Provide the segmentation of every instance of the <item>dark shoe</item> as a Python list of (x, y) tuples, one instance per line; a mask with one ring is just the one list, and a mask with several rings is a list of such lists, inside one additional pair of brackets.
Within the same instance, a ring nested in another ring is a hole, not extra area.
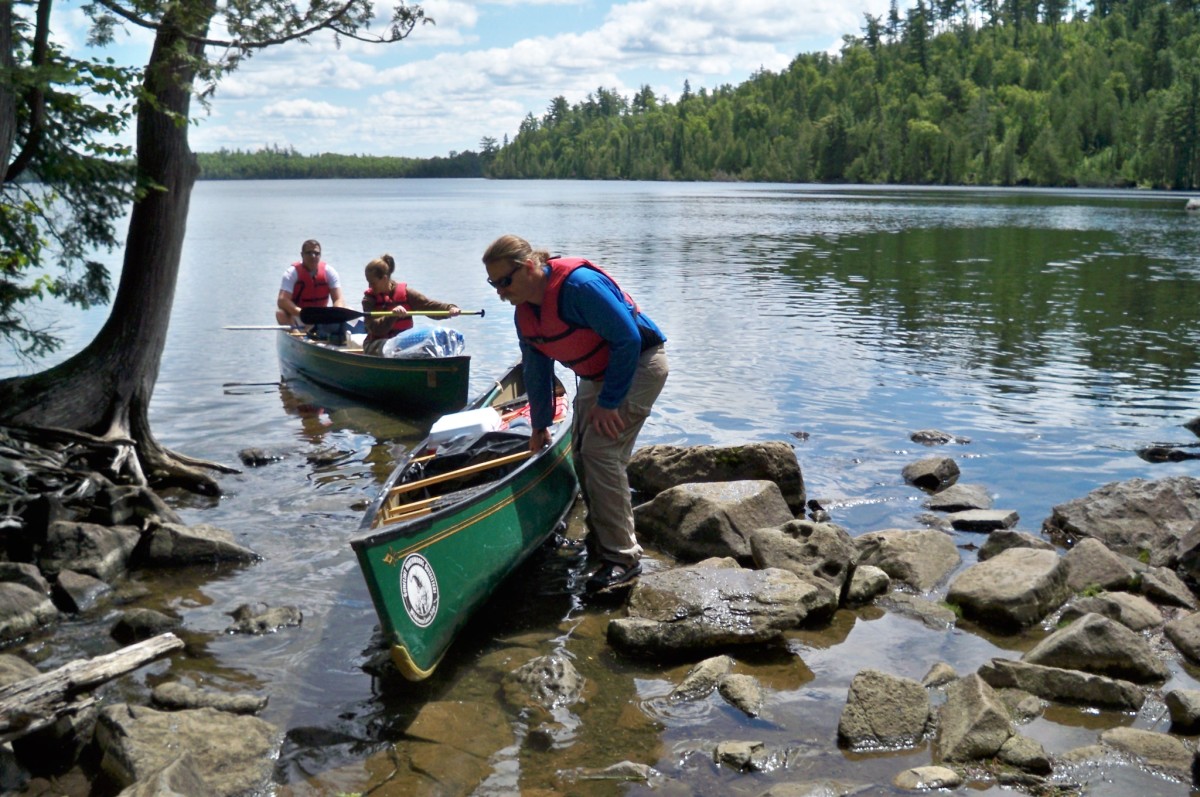
[(641, 564), (627, 565), (608, 561), (590, 576), (585, 586), (586, 591), (592, 593), (604, 590), (630, 581), (641, 574)]

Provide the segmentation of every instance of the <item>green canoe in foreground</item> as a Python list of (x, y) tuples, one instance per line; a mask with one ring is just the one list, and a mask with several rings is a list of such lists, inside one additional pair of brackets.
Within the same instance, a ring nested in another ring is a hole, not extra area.
[(350, 541), (371, 594), (394, 663), (404, 676), (415, 681), (429, 677), (463, 626), (509, 574), (557, 529), (573, 505), (578, 487), (571, 460), (572, 439), (569, 406), (560, 383), (552, 445), (534, 454), (529, 453), (528, 405), (519, 363), (485, 394), (473, 401), (467, 411), (441, 418), (428, 439), (414, 448), (392, 473), (365, 515), (361, 534)]
[(281, 330), (277, 334), (277, 348), (284, 379), (299, 376), (317, 385), (359, 398), (390, 409), (417, 414), (435, 414), (459, 410), (467, 403), (470, 357), (466, 355), (433, 358), (407, 359), (365, 355), (358, 344), (342, 346), (306, 339), (303, 334)]

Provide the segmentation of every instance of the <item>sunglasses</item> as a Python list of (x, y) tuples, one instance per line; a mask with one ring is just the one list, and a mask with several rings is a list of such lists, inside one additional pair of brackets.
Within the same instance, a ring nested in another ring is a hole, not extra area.
[(301, 255), (308, 256), (320, 256), (321, 252), (318, 250), (303, 250)]
[(497, 279), (487, 278), (487, 283), (495, 289), (503, 289), (509, 287), (513, 281), (515, 273), (520, 270), (521, 266), (519, 263), (504, 277)]

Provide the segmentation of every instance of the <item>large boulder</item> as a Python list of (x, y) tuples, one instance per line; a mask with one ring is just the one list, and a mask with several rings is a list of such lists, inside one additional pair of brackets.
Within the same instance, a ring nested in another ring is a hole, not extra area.
[(58, 615), (58, 611), (50, 597), (27, 586), (13, 582), (0, 582), (0, 642), (6, 642), (20, 638), (31, 631), (54, 620)]
[(757, 529), (786, 523), (793, 517), (776, 484), (768, 480), (750, 481), (688, 483), (669, 488), (634, 509), (635, 526), (639, 536), (659, 549), (686, 563), (710, 558), (731, 557), (746, 565), (751, 561), (750, 535)]
[(945, 702), (938, 711), (935, 761), (964, 762), (988, 759), (997, 756), (1004, 745), (1015, 733), (1009, 712), (996, 692), (976, 674), (971, 674), (947, 686)]
[(839, 606), (847, 590), (858, 559), (858, 550), (853, 539), (845, 529), (832, 523), (817, 523), (797, 518), (778, 527), (758, 529), (750, 534), (749, 543), (755, 566), (762, 569), (775, 567), (791, 571), (805, 581), (828, 590), (831, 594), (832, 610)]
[(991, 558), (967, 568), (951, 582), (947, 595), (947, 602), (960, 607), (964, 617), (1001, 631), (1010, 631), (1032, 625), (1063, 604), (1071, 595), (1067, 582), (1067, 569), (1056, 552), (1026, 548), (1010, 548)]
[(1163, 682), (1170, 674), (1168, 668), (1156, 654), (1146, 639), (1117, 622), (1097, 614), (1088, 614), (1065, 627), (1057, 630), (1023, 655), (1022, 661), (1045, 666), (1079, 670), (1124, 679), (1136, 683)]
[(924, 529), (916, 530), (891, 529), (863, 534), (854, 539), (859, 551), (858, 565), (870, 565), (880, 568), (892, 579), (903, 582), (922, 592), (931, 590), (962, 561), (952, 536), (940, 531)]
[(766, 480), (776, 482), (794, 517), (803, 514), (806, 498), (804, 480), (794, 451), (789, 444), (779, 441), (769, 441), (736, 446), (691, 446), (655, 445), (644, 447), (635, 452), (627, 468), (630, 485), (636, 492), (652, 496), (677, 485), (698, 482), (720, 482), (750, 480)]
[(779, 569), (753, 570), (739, 568), (733, 559), (705, 561), (693, 566), (642, 575), (631, 591), (628, 600), (628, 617), (611, 620), (608, 627), (608, 640), (615, 645), (638, 652), (659, 654), (704, 651), (735, 645), (760, 644), (779, 640), (785, 631), (800, 626), (820, 597), (820, 589), (802, 581), (793, 573)]
[(226, 562), (253, 562), (261, 558), (251, 550), (236, 543), (231, 532), (208, 524), (189, 526), (172, 523), (158, 523), (150, 525), (136, 554), (138, 564), (161, 567), (185, 566)]
[(839, 742), (853, 749), (913, 747), (923, 740), (931, 723), (929, 695), (921, 684), (911, 679), (893, 675), (872, 669), (864, 669), (855, 676), (851, 683), (838, 727)]
[(1134, 479), (1106, 484), (1084, 496), (1054, 507), (1051, 516), (1043, 520), (1043, 531), (1068, 543), (1087, 537), (1098, 539), (1110, 549), (1134, 557), (1147, 557), (1151, 565), (1173, 567), (1180, 558), (1179, 546), (1185, 535), (1200, 522), (1200, 480), (1189, 477), (1171, 477), (1154, 481)]
[(58, 521), (49, 526), (45, 541), (39, 553), (38, 564), (43, 573), (53, 576), (64, 570), (72, 570), (105, 581), (112, 581), (123, 574), (141, 535), (138, 528), (128, 525), (106, 526), (89, 523)]

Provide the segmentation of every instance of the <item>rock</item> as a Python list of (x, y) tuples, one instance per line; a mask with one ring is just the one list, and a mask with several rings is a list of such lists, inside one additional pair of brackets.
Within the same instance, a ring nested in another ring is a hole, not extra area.
[(949, 515), (948, 519), (955, 530), (965, 531), (988, 532), (998, 529), (1009, 529), (1019, 521), (1019, 515), (1013, 510), (994, 510), (974, 509), (955, 512)]
[(224, 630), (226, 634), (240, 633), (258, 635), (275, 632), (284, 627), (295, 627), (301, 625), (303, 617), (302, 612), (296, 607), (270, 607), (260, 603), (255, 605), (245, 604), (228, 613), (236, 622)]
[(1195, 610), (1197, 605), (1194, 595), (1184, 582), (1173, 571), (1163, 567), (1148, 567), (1141, 571), (1140, 588), (1141, 593), (1159, 605), (1178, 606)]
[(611, 620), (608, 626), (608, 640), (614, 645), (644, 653), (700, 651), (731, 645), (759, 644), (778, 640), (784, 631), (801, 625), (819, 596), (819, 589), (801, 581), (792, 573), (778, 569), (746, 570), (727, 560), (707, 560), (697, 565), (642, 575), (628, 597), (628, 617)]
[(912, 433), (909, 438), (913, 442), (928, 446), (941, 445), (953, 442), (960, 444), (966, 444), (970, 442), (970, 438), (956, 436), (940, 430), (934, 429), (925, 429)]
[(932, 495), (924, 502), (924, 506), (934, 511), (947, 512), (956, 512), (970, 510), (983, 510), (990, 509), (994, 502), (983, 486), (955, 483)]
[(806, 520), (791, 520), (778, 527), (757, 529), (749, 535), (750, 548), (755, 566), (761, 569), (775, 567), (793, 572), (804, 581), (826, 589), (831, 593), (830, 614), (840, 604), (858, 559), (858, 549), (853, 539), (844, 528), (831, 523), (816, 523)]
[(1154, 481), (1137, 479), (1107, 484), (1082, 497), (1054, 507), (1051, 516), (1043, 521), (1043, 531), (1070, 544), (1075, 540), (1090, 537), (1100, 540), (1111, 550), (1136, 558), (1146, 556), (1150, 565), (1173, 567), (1180, 556), (1178, 546), (1185, 534), (1200, 522), (1200, 480), (1189, 477), (1171, 477)]
[(208, 786), (195, 771), (196, 767), (190, 754), (185, 752), (181, 757), (167, 764), (143, 779), (121, 791), (116, 797), (209, 797), (212, 793)]
[(1167, 623), (1164, 628), (1165, 635), (1175, 646), (1182, 653), (1193, 662), (1200, 662), (1200, 612), (1195, 612), (1175, 619)]
[(1037, 550), (1057, 551), (1054, 545), (1031, 534), (1010, 529), (997, 529), (990, 532), (977, 555), (978, 562), (989, 559), (1010, 548), (1031, 548)]
[(926, 592), (934, 587), (962, 561), (952, 537), (940, 531), (926, 530), (894, 530), (868, 532), (854, 539), (859, 551), (859, 565), (871, 565), (881, 568), (891, 579), (903, 582), (922, 592)]
[(282, 460), (282, 456), (277, 454), (271, 453), (259, 448), (247, 448), (241, 450), (238, 455), (242, 463), (248, 467), (259, 467)]
[(584, 680), (568, 656), (558, 650), (548, 655), (535, 657), (506, 676), (503, 681), (503, 690), (506, 702), (520, 710), (533, 705), (549, 710), (572, 705), (580, 699), (583, 691)]
[(49, 525), (46, 540), (39, 553), (38, 565), (42, 572), (48, 575), (54, 575), (64, 570), (71, 570), (88, 575), (103, 581), (111, 581), (124, 574), (131, 556), (141, 537), (139, 529), (133, 526), (105, 526), (89, 523), (59, 521)]
[(793, 516), (802, 516), (806, 500), (805, 486), (799, 464), (791, 446), (781, 440), (728, 447), (655, 445), (644, 447), (634, 453), (627, 468), (630, 485), (635, 492), (652, 496), (683, 483), (765, 480), (774, 482), (779, 488)]
[(1063, 558), (1069, 567), (1068, 574), (1068, 584), (1073, 592), (1081, 592), (1090, 588), (1099, 588), (1107, 590), (1125, 590), (1131, 588), (1138, 578), (1137, 562), (1114, 552), (1097, 539), (1086, 538), (1081, 540), (1065, 554)]
[(0, 641), (8, 641), (18, 639), (42, 625), (49, 623), (58, 616), (58, 611), (49, 597), (22, 584), (11, 582), (0, 583)]
[(1087, 614), (1098, 614), (1116, 621), (1137, 633), (1163, 625), (1163, 616), (1159, 609), (1143, 597), (1122, 592), (1106, 593), (1092, 597), (1076, 597), (1064, 609), (1060, 618), (1061, 622), (1071, 622)]
[(48, 596), (51, 594), (51, 585), (42, 574), (38, 567), (30, 563), (22, 562), (0, 562), (0, 583), (10, 582), (24, 585), (35, 591)]
[(109, 526), (132, 525), (140, 530), (153, 523), (165, 523), (182, 524), (182, 520), (178, 515), (159, 495), (149, 488), (133, 485), (119, 485), (107, 484), (95, 497), (88, 520), (93, 523)]
[(161, 633), (179, 628), (182, 624), (179, 619), (147, 608), (134, 608), (124, 611), (110, 632), (111, 637), (123, 645), (127, 645), (156, 636)]
[(946, 689), (947, 699), (938, 712), (938, 730), (935, 744), (936, 760), (951, 762), (969, 762), (995, 757), (1014, 732), (1008, 711), (993, 689), (976, 674), (970, 674), (951, 684)]
[(63, 570), (58, 573), (52, 593), (56, 603), (63, 611), (76, 614), (85, 612), (95, 607), (101, 599), (112, 592), (112, 588), (105, 582), (89, 575), (69, 570)]
[(845, 597), (845, 604), (851, 606), (866, 604), (878, 596), (886, 593), (890, 586), (890, 579), (886, 572), (879, 568), (871, 565), (863, 565), (854, 568)]
[(906, 770), (898, 774), (893, 780), (893, 784), (898, 788), (909, 791), (926, 791), (952, 789), (956, 789), (963, 784), (963, 777), (953, 770), (942, 766), (924, 766)]
[(1051, 762), (1041, 744), (1034, 740), (1019, 734), (1014, 734), (1003, 744), (997, 755), (999, 761), (1022, 771), (1042, 775), (1049, 775), (1052, 770)]
[(851, 683), (838, 727), (838, 743), (853, 749), (912, 747), (923, 741), (930, 724), (930, 703), (928, 694), (922, 685), (911, 679), (895, 676), (873, 669), (864, 669), (855, 676)]
[(1067, 585), (1065, 566), (1056, 552), (1023, 548), (1011, 548), (987, 560), (971, 566), (957, 576), (950, 584), (946, 601), (961, 608), (963, 616), (1002, 631), (1026, 627), (1037, 622), (1066, 601), (1070, 594)]
[(938, 662), (933, 665), (922, 679), (921, 685), (926, 688), (942, 686), (953, 681), (957, 680), (959, 676), (952, 666), (945, 662)]
[(268, 703), (268, 697), (242, 694), (227, 694), (204, 690), (190, 688), (180, 682), (167, 682), (154, 687), (151, 698), (154, 704), (161, 708), (173, 711), (201, 708), (209, 708), (238, 715), (254, 715), (265, 709)]
[(683, 681), (672, 690), (670, 697), (674, 700), (692, 700), (704, 697), (711, 693), (725, 676), (731, 672), (734, 664), (733, 659), (725, 655), (707, 658), (693, 666), (686, 675)]
[(743, 674), (730, 674), (722, 678), (718, 685), (718, 690), (721, 696), (731, 705), (750, 717), (757, 717), (761, 715), (765, 702), (765, 696), (757, 679), (752, 676)]
[(1100, 744), (1125, 752), (1138, 758), (1146, 765), (1190, 782), (1194, 751), (1182, 740), (1168, 734), (1126, 727), (1110, 728), (1100, 734)]
[(1104, 707), (1125, 711), (1137, 711), (1145, 701), (1145, 693), (1131, 682), (1077, 670), (994, 658), (979, 668), (978, 675), (994, 689), (1011, 688), (1019, 689), (1044, 699), (1067, 704)]
[(17, 682), (40, 674), (38, 668), (17, 655), (6, 653), (0, 653), (0, 689)]
[(775, 483), (767, 481), (725, 482), (688, 483), (669, 488), (648, 502), (634, 508), (634, 519), (638, 536), (663, 551), (685, 562), (694, 562), (713, 557), (732, 557), (748, 565), (751, 561), (750, 534), (759, 528), (779, 526), (794, 518)]
[(225, 562), (253, 562), (261, 558), (252, 551), (235, 543), (230, 532), (208, 524), (199, 524), (191, 527), (173, 523), (154, 524), (148, 531), (142, 547), (137, 554), (137, 560), (140, 565), (161, 567), (184, 566)]
[(714, 751), (714, 761), (722, 765), (729, 766), (740, 771), (754, 771), (763, 769), (755, 762), (766, 760), (765, 745), (762, 741), (725, 741), (718, 744)]
[(955, 627), (958, 617), (945, 603), (920, 596), (898, 591), (881, 597), (877, 603), (881, 607), (892, 613), (918, 620), (931, 629), (942, 631)]
[(102, 755), (100, 767), (118, 786), (125, 787), (151, 778), (185, 754), (190, 756), (193, 773), (206, 785), (210, 797), (229, 797), (269, 789), (280, 735), (275, 727), (257, 718), (237, 716), (207, 708), (175, 712), (166, 712), (125, 704), (115, 704), (102, 709), (96, 728), (96, 742)]
[(1191, 735), (1200, 730), (1200, 690), (1190, 689), (1175, 689), (1168, 692), (1164, 697), (1164, 702), (1168, 709), (1172, 724), (1170, 729), (1171, 733)]
[(1114, 621), (1096, 614), (1089, 614), (1051, 634), (1022, 656), (1022, 661), (1033, 664), (1077, 670), (1124, 679), (1137, 683), (1162, 682), (1171, 674), (1165, 664), (1156, 656), (1145, 638)]
[(928, 492), (935, 493), (952, 485), (956, 482), (960, 474), (957, 463), (952, 459), (944, 457), (929, 457), (907, 465), (902, 471), (902, 476), (906, 483), (913, 485)]

